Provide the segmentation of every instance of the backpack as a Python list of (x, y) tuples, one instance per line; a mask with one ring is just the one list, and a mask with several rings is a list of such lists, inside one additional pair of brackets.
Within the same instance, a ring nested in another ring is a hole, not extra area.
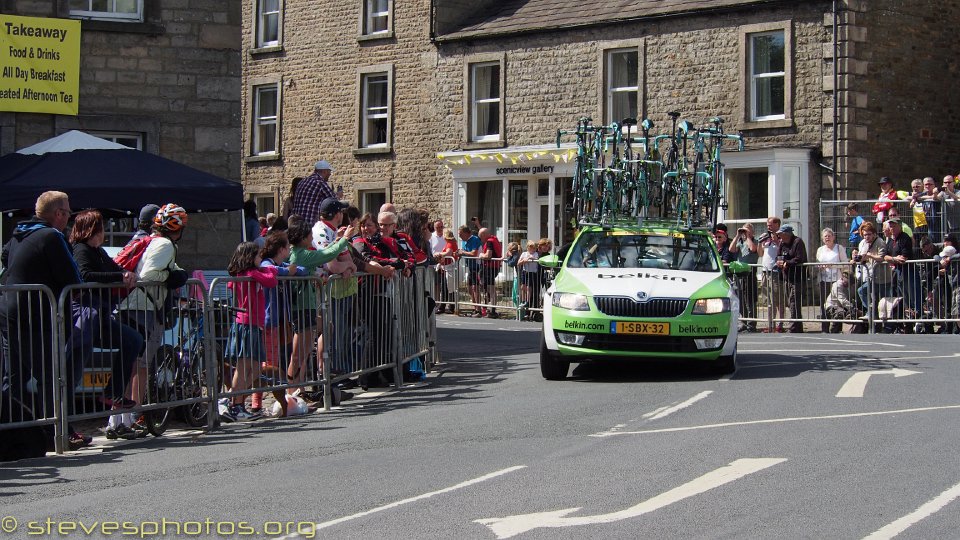
[(114, 257), (114, 261), (122, 268), (127, 271), (136, 272), (136, 269), (148, 246), (154, 237), (151, 234), (137, 239), (132, 240), (126, 244), (118, 254)]

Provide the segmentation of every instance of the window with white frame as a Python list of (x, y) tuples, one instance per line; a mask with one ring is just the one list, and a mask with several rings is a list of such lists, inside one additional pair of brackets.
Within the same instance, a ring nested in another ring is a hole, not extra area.
[(364, 10), (362, 25), (363, 30), (362, 35), (373, 35), (389, 33), (390, 29), (391, 6), (392, 0), (363, 0)]
[(253, 127), (252, 150), (253, 155), (276, 154), (278, 149), (279, 117), (279, 83), (253, 87)]
[(385, 72), (361, 74), (361, 147), (368, 148), (387, 147), (389, 142), (388, 134), (390, 110), (389, 74)]
[(606, 109), (608, 122), (618, 122), (626, 118), (637, 118), (639, 98), (639, 52), (637, 48), (609, 50), (606, 55)]
[(470, 130), (471, 140), (476, 142), (495, 141), (501, 139), (501, 94), (501, 62), (483, 62), (470, 65)]
[(143, 0), (69, 0), (70, 17), (106, 20), (113, 20), (135, 22), (143, 21)]
[(752, 121), (778, 120), (786, 118), (786, 67), (787, 63), (785, 33), (781, 30), (767, 32), (748, 34), (749, 60), (749, 116)]
[(108, 141), (123, 145), (136, 150), (143, 150), (143, 134), (134, 132), (102, 132), (90, 131), (89, 134)]
[(280, 9), (280, 0), (258, 0), (257, 9), (256, 48), (279, 46)]

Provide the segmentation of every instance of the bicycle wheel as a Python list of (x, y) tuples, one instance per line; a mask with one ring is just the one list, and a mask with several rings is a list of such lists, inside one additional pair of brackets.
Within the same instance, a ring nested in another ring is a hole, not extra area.
[[(176, 349), (170, 345), (163, 345), (156, 353), (154, 361), (154, 369), (149, 373), (148, 394), (150, 403), (161, 403), (176, 400), (177, 367), (178, 357)], [(161, 436), (166, 429), (171, 416), (171, 408), (163, 408), (146, 411), (143, 416), (148, 432), (155, 436)]]
[[(183, 399), (208, 397), (207, 374), (204, 363), (204, 347), (200, 343), (191, 353), (190, 363), (181, 370), (179, 385)], [(179, 408), (180, 415), (189, 426), (199, 428), (207, 425), (207, 415), (210, 409), (210, 401), (201, 401), (196, 403), (185, 405)], [(215, 380), (214, 385), (218, 384)]]

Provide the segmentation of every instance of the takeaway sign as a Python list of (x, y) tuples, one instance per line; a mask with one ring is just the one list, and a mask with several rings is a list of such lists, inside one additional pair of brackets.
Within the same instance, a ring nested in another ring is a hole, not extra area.
[(80, 21), (54, 18), (41, 18), (0, 15), (0, 111), (27, 112), (74, 115), (78, 114), (80, 39)]

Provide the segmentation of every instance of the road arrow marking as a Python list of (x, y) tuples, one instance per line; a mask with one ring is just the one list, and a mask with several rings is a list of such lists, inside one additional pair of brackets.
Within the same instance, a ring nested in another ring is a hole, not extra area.
[(922, 372), (896, 368), (888, 370), (884, 370), (864, 371), (856, 373), (850, 377), (837, 393), (835, 397), (863, 397), (866, 386), (871, 376), (891, 374), (896, 378), (922, 373)]
[(777, 464), (788, 461), (784, 458), (753, 458), (738, 460), (704, 475), (692, 481), (626, 509), (616, 512), (591, 516), (566, 517), (570, 514), (579, 511), (579, 507), (553, 511), (475, 520), (475, 522), (485, 525), (495, 533), (498, 539), (509, 538), (537, 528), (556, 528), (608, 523), (636, 517), (645, 514), (734, 481)]

